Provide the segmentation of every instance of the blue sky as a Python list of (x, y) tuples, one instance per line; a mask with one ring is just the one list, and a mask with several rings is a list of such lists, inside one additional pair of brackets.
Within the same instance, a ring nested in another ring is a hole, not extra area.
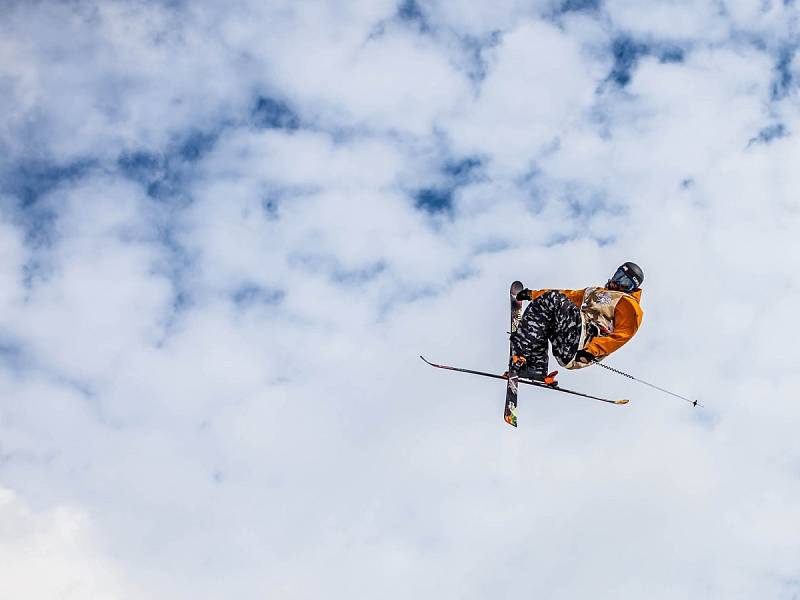
[[(0, 26), (0, 596), (31, 598), (468, 598), (749, 599), (797, 597), (800, 537), (797, 375), (792, 333), (798, 287), (798, 11), (793, 2), (478, 1), (235, 2), (8, 2)], [(600, 369), (561, 374), (565, 386), (633, 399), (623, 408), (522, 390), (517, 431), (502, 423), (503, 385), (430, 369), (416, 357), (501, 372), (507, 353), (507, 287), (516, 278), (532, 288), (580, 288), (601, 283), (626, 259), (645, 268), (643, 330), (608, 364), (705, 402), (702, 411)]]

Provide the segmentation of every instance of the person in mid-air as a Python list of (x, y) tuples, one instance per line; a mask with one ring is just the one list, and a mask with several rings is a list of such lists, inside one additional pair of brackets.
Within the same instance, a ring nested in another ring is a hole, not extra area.
[(643, 313), (640, 307), (641, 288), (644, 278), (643, 270), (633, 262), (624, 262), (603, 287), (589, 287), (581, 290), (523, 289), (516, 297), (519, 301), (530, 300), (515, 332), (511, 336), (511, 355), (509, 373), (555, 385), (555, 372), (548, 374), (548, 340), (552, 346), (553, 354), (560, 365), (568, 369), (578, 369), (602, 360), (621, 347), (633, 337), (641, 324)]

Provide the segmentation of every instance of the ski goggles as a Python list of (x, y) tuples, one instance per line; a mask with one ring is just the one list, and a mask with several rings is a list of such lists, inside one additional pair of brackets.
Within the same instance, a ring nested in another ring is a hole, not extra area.
[(620, 267), (614, 274), (611, 279), (614, 282), (619, 286), (622, 291), (629, 292), (633, 291), (638, 287), (638, 283), (636, 279), (628, 275), (627, 271), (624, 267)]

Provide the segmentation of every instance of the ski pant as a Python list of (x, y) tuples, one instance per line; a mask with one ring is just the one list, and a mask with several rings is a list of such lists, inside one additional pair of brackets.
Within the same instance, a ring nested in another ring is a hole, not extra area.
[[(520, 320), (517, 330), (510, 338), (512, 354), (523, 356), (527, 360), (521, 374), (531, 377), (542, 377), (548, 373), (548, 341), (552, 346), (553, 354), (561, 364), (567, 364), (573, 359), (577, 351), (581, 333), (581, 318), (580, 309), (561, 292), (550, 290), (531, 301)], [(515, 368), (513, 364), (508, 369)]]

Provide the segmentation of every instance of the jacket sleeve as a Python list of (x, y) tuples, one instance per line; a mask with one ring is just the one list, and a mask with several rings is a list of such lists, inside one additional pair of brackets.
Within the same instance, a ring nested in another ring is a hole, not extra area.
[(627, 298), (623, 298), (617, 304), (614, 315), (614, 330), (610, 335), (594, 338), (584, 349), (598, 358), (602, 358), (618, 349), (634, 336), (640, 326), (642, 318), (642, 313), (640, 308)]
[(579, 307), (581, 306), (583, 302), (584, 290), (573, 290), (559, 289), (555, 290), (547, 289), (543, 289), (539, 290), (531, 290), (531, 301), (549, 291), (557, 291), (563, 294), (571, 301)]

